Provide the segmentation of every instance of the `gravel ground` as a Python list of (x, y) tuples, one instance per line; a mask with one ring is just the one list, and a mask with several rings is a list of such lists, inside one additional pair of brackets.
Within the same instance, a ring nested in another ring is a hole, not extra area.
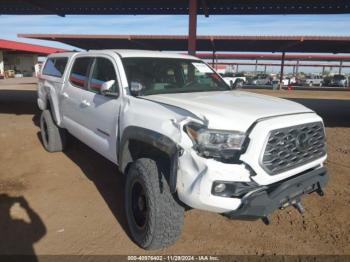
[[(114, 165), (78, 141), (74, 141), (66, 152), (50, 154), (44, 150), (38, 137), (39, 128), (38, 123), (39, 111), (36, 106), (35, 84), (33, 79), (0, 80), (0, 249), (0, 253), (23, 254), (150, 254), (137, 247), (127, 235), (123, 206), (123, 179)], [(305, 197), (303, 202), (307, 212), (302, 216), (292, 208), (275, 212), (271, 217), (272, 225), (266, 226), (260, 221), (239, 221), (227, 219), (217, 214), (196, 210), (186, 212), (182, 236), (176, 244), (164, 250), (150, 253), (169, 254), (233, 254), (237, 255), (252, 254), (276, 255), (301, 254), (305, 255), (330, 254), (350, 254), (350, 92), (294, 91), (273, 92), (259, 89), (257, 92), (280, 96), (300, 102), (314, 109), (325, 119), (329, 154), (327, 164), (331, 177), (325, 197), (321, 198), (315, 194)]]

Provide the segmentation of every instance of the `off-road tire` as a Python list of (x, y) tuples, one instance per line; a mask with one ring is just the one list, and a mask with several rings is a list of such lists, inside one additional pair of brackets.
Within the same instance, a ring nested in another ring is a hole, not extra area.
[[(184, 209), (176, 200), (170, 192), (168, 184), (165, 178), (165, 170), (154, 160), (146, 158), (141, 158), (132, 163), (126, 175), (125, 190), (125, 204), (126, 216), (130, 235), (136, 244), (145, 249), (151, 250), (163, 248), (172, 244), (177, 240), (181, 233), (184, 216)], [(146, 221), (141, 226), (137, 224), (133, 203), (140, 202), (135, 200), (135, 195), (133, 190), (141, 185), (143, 188), (146, 207), (147, 211), (144, 216)]]
[(65, 147), (66, 143), (66, 131), (56, 125), (49, 110), (43, 110), (40, 119), (41, 136), (44, 147), (48, 152), (58, 152), (62, 151)]

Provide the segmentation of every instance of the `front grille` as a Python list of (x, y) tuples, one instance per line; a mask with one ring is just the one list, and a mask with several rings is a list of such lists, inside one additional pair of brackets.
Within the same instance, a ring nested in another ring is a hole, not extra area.
[(262, 166), (271, 176), (297, 167), (313, 161), (325, 155), (326, 154), (325, 135), (322, 122), (314, 122), (316, 123), (311, 123), (274, 130), (270, 132), (263, 156), (262, 161)]

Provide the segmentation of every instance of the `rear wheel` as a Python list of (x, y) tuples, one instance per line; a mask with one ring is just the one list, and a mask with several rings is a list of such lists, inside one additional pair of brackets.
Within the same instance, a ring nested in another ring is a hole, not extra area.
[(126, 218), (132, 239), (141, 247), (149, 250), (162, 248), (172, 244), (177, 240), (181, 232), (184, 214), (184, 208), (178, 203), (170, 192), (168, 184), (164, 176), (164, 170), (152, 159), (142, 158), (135, 161), (130, 167), (126, 178), (125, 199)]
[(57, 152), (61, 151), (65, 148), (66, 140), (66, 134), (65, 130), (57, 126), (53, 119), (51, 114), (49, 110), (44, 110), (41, 115), (40, 122), (41, 134), (42, 142), (44, 146), (45, 149), (50, 152)]

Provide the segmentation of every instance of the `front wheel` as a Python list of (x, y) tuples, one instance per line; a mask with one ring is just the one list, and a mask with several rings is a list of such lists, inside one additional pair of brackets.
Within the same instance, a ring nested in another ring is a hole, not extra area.
[(184, 215), (184, 208), (178, 203), (170, 192), (168, 184), (165, 178), (164, 170), (152, 159), (142, 158), (135, 161), (130, 167), (126, 177), (125, 202), (126, 216), (130, 233), (133, 240), (141, 247), (148, 250), (159, 249), (171, 245), (177, 240), (181, 233)]

